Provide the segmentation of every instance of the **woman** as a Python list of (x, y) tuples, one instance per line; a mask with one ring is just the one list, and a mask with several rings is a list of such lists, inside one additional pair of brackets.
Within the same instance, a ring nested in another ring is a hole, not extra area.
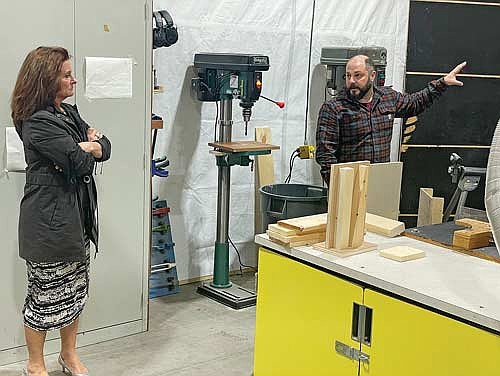
[(94, 243), (97, 249), (98, 240), (96, 187), (92, 175), (96, 163), (109, 159), (111, 151), (110, 141), (81, 119), (77, 107), (63, 102), (67, 98), (73, 96), (76, 82), (73, 76), (68, 50), (60, 47), (39, 47), (28, 54), (19, 71), (11, 102), (12, 118), (17, 131), (23, 142), (27, 166), (24, 193), (20, 206), (19, 231), (19, 255), (26, 261), (28, 282), (27, 294), (23, 310), (25, 334), (29, 357), (27, 369), (23, 370), (23, 375), (48, 375), (43, 358), (43, 348), (47, 331), (59, 329), (61, 337), (61, 348), (59, 359), (63, 371), (70, 375), (89, 375), (76, 352), (76, 339), (79, 317), (87, 300), (89, 279), (90, 241)]

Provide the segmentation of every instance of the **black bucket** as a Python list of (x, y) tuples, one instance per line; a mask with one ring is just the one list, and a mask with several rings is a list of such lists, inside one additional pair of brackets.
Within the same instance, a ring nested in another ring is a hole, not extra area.
[(262, 223), (264, 231), (267, 230), (268, 224), (275, 223), (279, 220), (300, 217), (310, 215), (325, 213), (329, 210), (327, 201), (328, 193), (328, 189), (318, 186), (298, 184), (275, 184), (264, 186), (260, 188), (261, 198)]

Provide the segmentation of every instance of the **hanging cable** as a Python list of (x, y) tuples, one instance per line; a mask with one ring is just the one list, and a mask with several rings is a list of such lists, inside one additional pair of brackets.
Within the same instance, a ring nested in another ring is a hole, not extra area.
[(216, 109), (216, 114), (214, 126), (214, 143), (217, 142), (217, 126), (219, 114), (219, 110), (218, 101), (215, 101)]
[(295, 159), (299, 157), (299, 153), (298, 150), (294, 150), (291, 155), (290, 157), (289, 166), (289, 173), (284, 182), (286, 184), (288, 184), (290, 182), (292, 174), (293, 167), (295, 160)]
[(310, 90), (310, 80), (311, 70), (312, 48), (313, 33), (314, 27), (315, 9), (315, 5), (316, 1), (313, 0), (312, 9), (311, 26), (309, 46), (308, 67), (307, 77), (306, 100), (305, 118), (304, 135), (304, 145), (308, 144), (307, 138), (308, 118)]
[(240, 272), (242, 276), (243, 274), (243, 267), (256, 269), (256, 267), (243, 264), (241, 258), (241, 256), (237, 248), (229, 236), (228, 235), (228, 239), (230, 243), (236, 252), (238, 257)]

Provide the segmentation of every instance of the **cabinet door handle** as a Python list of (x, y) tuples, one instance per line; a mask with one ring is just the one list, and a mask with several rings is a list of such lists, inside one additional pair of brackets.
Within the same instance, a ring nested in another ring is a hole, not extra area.
[(354, 302), (353, 305), (352, 323), (351, 332), (351, 338), (356, 341), (364, 344), (370, 347), (371, 343), (372, 321), (373, 309), (368, 307)]

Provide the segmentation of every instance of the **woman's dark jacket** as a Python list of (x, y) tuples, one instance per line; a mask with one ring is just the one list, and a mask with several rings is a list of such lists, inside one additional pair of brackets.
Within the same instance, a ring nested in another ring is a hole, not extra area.
[(76, 106), (63, 103), (62, 107), (66, 114), (62, 113), (51, 106), (32, 115), (30, 119), (25, 121), (16, 129), (23, 142), (26, 161), (26, 181), (23, 198), (20, 205), (19, 232), (19, 253), (21, 258), (34, 262), (64, 262), (83, 261), (85, 257), (85, 239), (90, 239), (95, 245), (97, 250), (98, 242), (97, 206), (97, 190), (92, 176), (96, 162), (108, 160), (111, 153), (111, 143), (105, 136), (94, 142), (100, 142), (102, 149), (102, 158), (98, 159), (81, 149), (77, 143), (87, 141), (87, 130), (89, 126), (80, 116)]

